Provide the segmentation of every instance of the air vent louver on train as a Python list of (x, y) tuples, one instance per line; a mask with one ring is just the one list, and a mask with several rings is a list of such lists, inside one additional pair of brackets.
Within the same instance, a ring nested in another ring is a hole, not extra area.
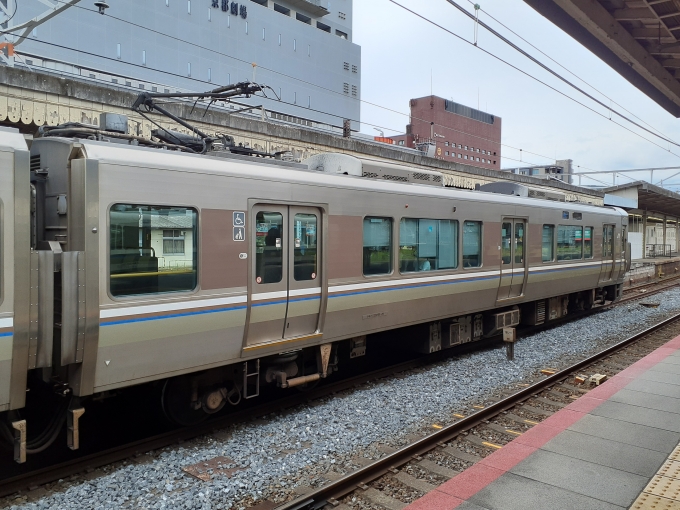
[(41, 168), (41, 159), (40, 154), (38, 154), (30, 156), (30, 171), (39, 171)]
[(308, 166), (309, 170), (334, 174), (341, 174), (379, 180), (442, 187), (444, 182), (443, 175), (439, 172), (422, 169), (417, 170), (404, 165), (398, 165), (381, 161), (357, 158), (346, 154), (326, 153), (314, 155), (302, 162)]

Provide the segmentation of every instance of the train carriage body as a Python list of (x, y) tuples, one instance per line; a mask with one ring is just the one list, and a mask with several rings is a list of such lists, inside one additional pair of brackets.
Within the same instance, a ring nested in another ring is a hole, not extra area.
[[(29, 157), (23, 137), (4, 129), (0, 133), (1, 293), (0, 300), (0, 412), (24, 406), (27, 380), (50, 384), (56, 394), (75, 396), (67, 402), (69, 447), (78, 448), (78, 419), (89, 396), (154, 381), (163, 381), (162, 402), (167, 416), (184, 425), (258, 393), (260, 384), (274, 384), (286, 388), (313, 382), (337, 370), (339, 346), (348, 346), (349, 359), (365, 354), (367, 335), (409, 326), (429, 327), (429, 336), (416, 342), (415, 349), (430, 352), (481, 338), (520, 324), (538, 324), (566, 315), (568, 311), (617, 298), (629, 263), (626, 239), (627, 215), (621, 209), (443, 188), (441, 174), (378, 162), (361, 162), (348, 156), (330, 156), (325, 167), (216, 152), (202, 155), (132, 146), (123, 140), (103, 142), (47, 136), (32, 141)], [(25, 425), (14, 416), (15, 452), (43, 449), (26, 440)], [(346, 164), (360, 166), (348, 172), (328, 170)]]
[(38, 354), (34, 351), (30, 351), (28, 326), (29, 318), (29, 265), (28, 256), (30, 249), (29, 238), (30, 193), (29, 170), (29, 151), (25, 140), (18, 130), (0, 127), (0, 412), (24, 407), (27, 375), (31, 361)]
[[(71, 183), (60, 192), (70, 195), (64, 252), (80, 252), (78, 263), (86, 283), (83, 304), (73, 360), (80, 366), (76, 392), (83, 395), (355, 337), (404, 326), (474, 314), (620, 283), (625, 263), (622, 238), (627, 216), (620, 210), (426, 186), (409, 185), (309, 171), (297, 165), (265, 164), (256, 159), (209, 157), (100, 143), (44, 139), (35, 141), (33, 152), (69, 154)], [(602, 257), (603, 231), (611, 229), (609, 259)], [(549, 249), (543, 241), (548, 227), (552, 230)], [(53, 162), (50, 172), (59, 172), (59, 162)]]

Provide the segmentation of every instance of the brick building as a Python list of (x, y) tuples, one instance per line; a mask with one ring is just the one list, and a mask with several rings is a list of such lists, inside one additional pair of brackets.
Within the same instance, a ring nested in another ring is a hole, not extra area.
[(396, 145), (414, 147), (420, 143), (434, 142), (436, 146), (436, 158), (463, 163), (479, 167), (499, 170), (501, 153), (501, 118), (436, 96), (427, 96), (410, 100), (410, 123), (406, 128), (406, 134), (391, 137)]

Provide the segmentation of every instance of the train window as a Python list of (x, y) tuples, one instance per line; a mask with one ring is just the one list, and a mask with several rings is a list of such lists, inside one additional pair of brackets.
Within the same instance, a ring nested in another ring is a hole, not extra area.
[(613, 254), (614, 250), (614, 225), (603, 225), (603, 247), (602, 254), (603, 258), (611, 258)]
[(294, 260), (294, 279), (297, 281), (305, 281), (315, 279), (318, 273), (317, 268), (317, 216), (314, 214), (296, 214), (294, 217), (294, 241), (295, 245)]
[(594, 227), (585, 227), (584, 232), (584, 258), (588, 259), (593, 258), (593, 244), (592, 244), (594, 232)]
[(542, 262), (549, 262), (554, 261), (554, 225), (543, 225), (542, 236)]
[(399, 264), (401, 272), (416, 272), (443, 269), (455, 269), (458, 265), (458, 222), (450, 220), (439, 220), (403, 218), (400, 223), (400, 229)]
[(261, 211), (256, 214), (256, 282), (260, 284), (279, 283), (282, 279), (283, 255), (283, 218), (281, 213)]
[(379, 217), (365, 217), (363, 223), (363, 269), (364, 275), (390, 274), (392, 270), (392, 219)]
[(191, 208), (124, 204), (115, 204), (110, 211), (110, 289), (113, 296), (152, 294), (194, 290), (197, 284), (197, 211)]
[(463, 231), (463, 267), (467, 268), (474, 267), (480, 267), (482, 263), (482, 223), (475, 221), (465, 221)]
[(583, 228), (580, 226), (572, 226), (558, 225), (557, 244), (557, 260), (560, 261), (581, 259), (583, 250)]
[(512, 223), (508, 222), (503, 222), (501, 230), (501, 258), (502, 264), (510, 264), (512, 259), (511, 252), (512, 227)]

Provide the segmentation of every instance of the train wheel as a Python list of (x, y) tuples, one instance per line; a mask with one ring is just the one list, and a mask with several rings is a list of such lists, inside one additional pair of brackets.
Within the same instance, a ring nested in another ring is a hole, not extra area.
[(195, 425), (205, 420), (209, 415), (200, 408), (196, 410), (191, 405), (192, 388), (189, 378), (181, 376), (169, 379), (164, 383), (161, 399), (162, 407), (165, 417), (174, 423), (183, 426), (188, 426)]

